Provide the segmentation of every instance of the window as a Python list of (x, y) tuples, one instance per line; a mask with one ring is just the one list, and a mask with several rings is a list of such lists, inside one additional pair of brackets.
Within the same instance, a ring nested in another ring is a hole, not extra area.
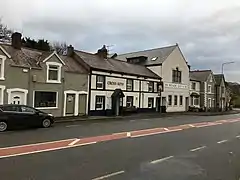
[(126, 88), (127, 91), (133, 91), (133, 80), (131, 79), (127, 79)]
[(105, 76), (97, 75), (96, 82), (96, 88), (99, 89), (104, 89), (105, 85)]
[(224, 94), (224, 86), (221, 86), (221, 93)]
[(36, 110), (30, 107), (25, 106), (21, 106), (21, 112), (28, 113), (30, 113), (35, 114), (36, 112)]
[(196, 83), (194, 81), (192, 84), (192, 90), (196, 90)]
[(169, 95), (168, 98), (168, 105), (171, 106), (172, 104), (172, 95)]
[(133, 105), (133, 96), (127, 96), (126, 99), (126, 107), (132, 107)]
[(190, 99), (191, 100), (191, 104), (193, 107), (194, 103), (194, 97), (192, 95)]
[(178, 67), (176, 70), (172, 70), (172, 82), (177, 83), (181, 83), (181, 74), (182, 72), (178, 70)]
[(180, 106), (184, 105), (183, 104), (183, 96), (180, 96)]
[(174, 97), (174, 105), (177, 106), (178, 104), (178, 96), (176, 94)]
[(194, 105), (199, 105), (199, 98), (195, 98), (194, 101)]
[(150, 60), (155, 61), (159, 58), (158, 57), (154, 57)]
[(211, 93), (211, 87), (212, 89), (211, 85), (208, 85), (208, 92)]
[(148, 85), (148, 92), (153, 92), (154, 90), (154, 82), (149, 82)]
[(21, 112), (20, 106), (16, 106), (12, 105), (14, 106), (2, 106), (1, 109), (5, 112)]
[(57, 108), (57, 92), (53, 92), (41, 91), (35, 91), (34, 100), (34, 107), (39, 108)]
[(96, 105), (95, 109), (98, 110), (104, 110), (105, 104), (105, 96), (96, 96)]
[(148, 98), (148, 108), (153, 108), (154, 104), (154, 98)]
[(212, 107), (211, 106), (211, 98), (209, 98), (208, 101), (208, 108)]
[(52, 83), (61, 83), (61, 68), (62, 64), (54, 62), (49, 62), (45, 63), (47, 64), (47, 82)]
[(5, 79), (4, 76), (5, 63), (6, 57), (1, 55), (0, 55), (0, 80), (4, 80)]

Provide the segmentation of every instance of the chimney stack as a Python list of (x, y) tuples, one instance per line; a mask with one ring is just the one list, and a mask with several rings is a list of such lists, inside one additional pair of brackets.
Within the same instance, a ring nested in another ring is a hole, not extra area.
[(22, 44), (21, 40), (22, 34), (18, 32), (14, 32), (12, 35), (12, 46), (16, 49), (21, 49)]
[(106, 47), (106, 45), (102, 45), (104, 46), (102, 48), (98, 50), (97, 54), (100, 58), (107, 59), (108, 51)]
[(71, 57), (72, 55), (73, 57), (74, 51), (74, 47), (71, 45), (67, 47), (67, 56)]

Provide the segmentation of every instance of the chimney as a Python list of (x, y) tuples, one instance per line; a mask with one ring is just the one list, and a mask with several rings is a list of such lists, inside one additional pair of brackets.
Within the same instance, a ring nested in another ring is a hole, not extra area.
[(102, 48), (98, 50), (97, 54), (100, 58), (107, 59), (108, 51), (105, 45), (104, 44)]
[(73, 57), (74, 51), (74, 47), (71, 45), (67, 47), (67, 56), (71, 57), (72, 55)]
[(16, 49), (21, 49), (22, 44), (21, 40), (22, 34), (18, 32), (14, 32), (12, 35), (12, 46)]

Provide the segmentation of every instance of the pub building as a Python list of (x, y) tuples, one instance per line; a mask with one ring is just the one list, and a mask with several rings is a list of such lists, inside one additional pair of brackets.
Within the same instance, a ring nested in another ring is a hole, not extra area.
[(146, 67), (145, 66), (137, 65), (126, 62), (119, 60), (107, 57), (107, 50), (104, 45), (96, 54), (92, 54), (80, 51), (74, 51), (88, 67), (90, 67), (89, 79), (88, 96), (88, 114), (97, 116), (104, 115), (121, 115), (126, 113), (143, 112), (160, 112), (160, 102), (161, 92), (163, 88), (161, 81), (161, 77), (156, 74)]

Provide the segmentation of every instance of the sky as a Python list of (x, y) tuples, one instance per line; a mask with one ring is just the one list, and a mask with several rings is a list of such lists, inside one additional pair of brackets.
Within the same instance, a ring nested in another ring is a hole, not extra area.
[(221, 64), (225, 62), (235, 62), (224, 66), (224, 72), (227, 81), (240, 82), (240, 0), (136, 0), (0, 0), (0, 16), (3, 22), (13, 30), (22, 32), (24, 36), (31, 37), (37, 39), (42, 38), (47, 39), (52, 42), (57, 41), (73, 45), (75, 49), (92, 52), (96, 52), (104, 43), (109, 47), (110, 53), (123, 53), (148, 49), (172, 45), (178, 43), (186, 59), (193, 69), (212, 69), (214, 73), (221, 73)]

